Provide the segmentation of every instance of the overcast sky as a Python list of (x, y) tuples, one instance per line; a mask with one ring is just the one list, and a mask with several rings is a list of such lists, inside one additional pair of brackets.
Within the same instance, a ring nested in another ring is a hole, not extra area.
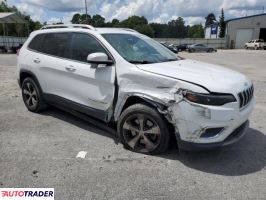
[[(204, 17), (206, 17), (208, 13), (213, 12), (217, 18), (219, 17), (221, 8), (224, 8), (226, 19), (262, 13), (264, 5), (266, 11), (266, 0), (87, 0), (88, 6), (88, 12), (90, 15), (99, 14), (105, 17), (107, 22), (115, 18), (122, 20), (131, 15), (137, 15), (144, 16), (151, 22), (166, 22), (179, 16), (183, 17), (187, 24), (193, 24), (204, 23), (205, 21)], [(39, 20), (42, 22), (47, 21), (51, 23), (60, 21), (69, 22), (75, 12), (85, 13), (85, 0), (7, 0), (8, 5), (14, 5), (23, 13), (29, 14), (35, 20)]]

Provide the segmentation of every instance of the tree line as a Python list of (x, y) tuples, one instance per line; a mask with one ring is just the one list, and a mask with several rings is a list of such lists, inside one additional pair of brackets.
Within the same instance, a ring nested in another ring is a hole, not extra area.
[(190, 26), (185, 24), (184, 18), (179, 17), (166, 23), (149, 23), (147, 19), (143, 16), (131, 16), (124, 20), (120, 21), (118, 19), (114, 19), (110, 22), (106, 22), (105, 18), (100, 15), (96, 15), (90, 16), (91, 15), (81, 14), (78, 13), (73, 15), (71, 22), (75, 24), (89, 24), (96, 27), (107, 27), (126, 28), (130, 28), (135, 30), (143, 34), (147, 35), (151, 37), (162, 38), (188, 38), (186, 37), (195, 38), (204, 38), (204, 29), (201, 24)]
[[(126, 28), (130, 28), (148, 36), (158, 38), (204, 38), (204, 28), (202, 24), (191, 25), (186, 25), (184, 19), (181, 17), (171, 20), (166, 23), (155, 23), (153, 22), (149, 23), (147, 19), (143, 16), (131, 16), (126, 19), (121, 21), (117, 19), (113, 19), (112, 21), (108, 21), (102, 16), (98, 14), (92, 15), (76, 13), (72, 16), (71, 23), (76, 24), (87, 24), (91, 25), (95, 27), (109, 27)], [(0, 5), (0, 12), (15, 12), (22, 17), (26, 21), (28, 25), (20, 24), (10, 24), (6, 25), (6, 35), (15, 36), (28, 36), (28, 33), (41, 28), (42, 26), (48, 24), (45, 22), (42, 24), (41, 22), (32, 20), (30, 16), (23, 14), (14, 6), (10, 7), (3, 1)], [(205, 27), (216, 22), (215, 14), (211, 13), (206, 17)], [(225, 26), (223, 9), (220, 19), (220, 29), (223, 32), (219, 34), (220, 37), (224, 37)], [(0, 25), (0, 35), (3, 35), (3, 29)], [(61, 22), (54, 24), (62, 24)]]

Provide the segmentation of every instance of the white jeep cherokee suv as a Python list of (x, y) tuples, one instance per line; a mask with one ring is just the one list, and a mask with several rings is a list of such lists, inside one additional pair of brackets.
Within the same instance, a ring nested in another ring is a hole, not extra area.
[(167, 148), (171, 138), (176, 140), (180, 148), (188, 150), (205, 149), (227, 145), (236, 141), (242, 137), (248, 128), (248, 118), (254, 106), (255, 102), (253, 95), (254, 89), (251, 81), (245, 75), (222, 67), (196, 61), (180, 58), (159, 43), (148, 37), (129, 29), (107, 28), (96, 28), (86, 25), (61, 25), (57, 26), (48, 26), (32, 33), (21, 49), (18, 58), (18, 80), (22, 90), (22, 96), (25, 104), (29, 111), (39, 112), (45, 108), (48, 103), (66, 109), (73, 110), (85, 116), (89, 116), (108, 123), (116, 123), (119, 137), (124, 146), (131, 150), (142, 153), (155, 154), (164, 152)]

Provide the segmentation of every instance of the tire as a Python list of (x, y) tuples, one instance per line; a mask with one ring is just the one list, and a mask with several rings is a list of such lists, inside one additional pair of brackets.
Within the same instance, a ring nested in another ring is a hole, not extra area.
[(258, 50), (258, 47), (256, 46), (253, 48), (256, 50)]
[[(125, 110), (123, 112), (119, 118), (117, 128), (119, 137), (121, 141), (125, 148), (135, 152), (147, 154), (160, 154), (166, 151), (169, 145), (170, 137), (170, 133), (169, 129), (167, 125), (166, 119), (153, 108), (147, 105), (143, 104), (136, 104), (129, 107)], [(148, 131), (154, 131), (152, 133)]]
[(212, 50), (211, 48), (207, 50), (208, 53), (212, 53), (213, 52), (213, 48)]
[(194, 53), (195, 51), (195, 49), (190, 49), (189, 51), (190, 53)]
[(22, 95), (23, 100), (25, 105), (29, 111), (36, 113), (38, 113), (42, 111), (47, 108), (47, 104), (44, 102), (41, 91), (40, 87), (38, 85), (35, 80), (29, 77), (24, 80), (21, 87)]
[(248, 50), (248, 46), (246, 45), (245, 44), (245, 49)]

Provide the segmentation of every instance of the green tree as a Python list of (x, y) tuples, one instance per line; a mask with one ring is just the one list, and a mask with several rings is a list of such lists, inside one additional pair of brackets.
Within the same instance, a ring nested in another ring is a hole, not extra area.
[(169, 37), (174, 38), (185, 38), (187, 35), (188, 29), (186, 25), (185, 27), (185, 23), (183, 18), (182, 17), (178, 17), (177, 19), (169, 21), (168, 24), (169, 33)]
[(189, 26), (188, 31), (188, 37), (193, 38), (204, 38), (204, 30), (202, 25), (201, 24), (197, 25)]
[(220, 38), (224, 38), (225, 37), (225, 33), (226, 25), (224, 15), (224, 11), (222, 8), (221, 13), (221, 15), (219, 21), (219, 28), (220, 26), (219, 36)]
[(82, 14), (80, 18), (80, 23), (83, 24), (91, 24), (92, 22), (91, 16), (87, 14), (86, 16), (86, 14)]
[(148, 24), (148, 20), (143, 16), (139, 17), (141, 16), (134, 16), (136, 15), (128, 17), (125, 21), (124, 19), (120, 24), (120, 27), (135, 29), (133, 28), (139, 25), (146, 25)]
[(141, 33), (150, 37), (154, 37), (154, 32), (150, 25), (146, 24), (141, 24), (143, 25), (138, 25), (135, 27), (133, 28), (140, 33)]
[(97, 15), (93, 15), (91, 20), (91, 24), (96, 27), (104, 27), (105, 25), (105, 18), (100, 15), (96, 14)]
[(155, 23), (151, 23), (149, 24), (154, 31), (154, 37), (157, 38), (161, 38), (166, 37), (164, 38), (170, 37), (169, 28), (168, 30), (168, 25), (166, 24)]
[(80, 24), (81, 22), (81, 15), (78, 13), (77, 13), (73, 15), (71, 22), (73, 24)]
[(113, 19), (111, 23), (112, 25), (112, 27), (118, 27), (120, 22), (118, 19)]
[(206, 27), (212, 25), (216, 20), (216, 18), (214, 14), (213, 13), (209, 13), (211, 14), (208, 14), (206, 18), (204, 19), (206, 19), (205, 26)]

